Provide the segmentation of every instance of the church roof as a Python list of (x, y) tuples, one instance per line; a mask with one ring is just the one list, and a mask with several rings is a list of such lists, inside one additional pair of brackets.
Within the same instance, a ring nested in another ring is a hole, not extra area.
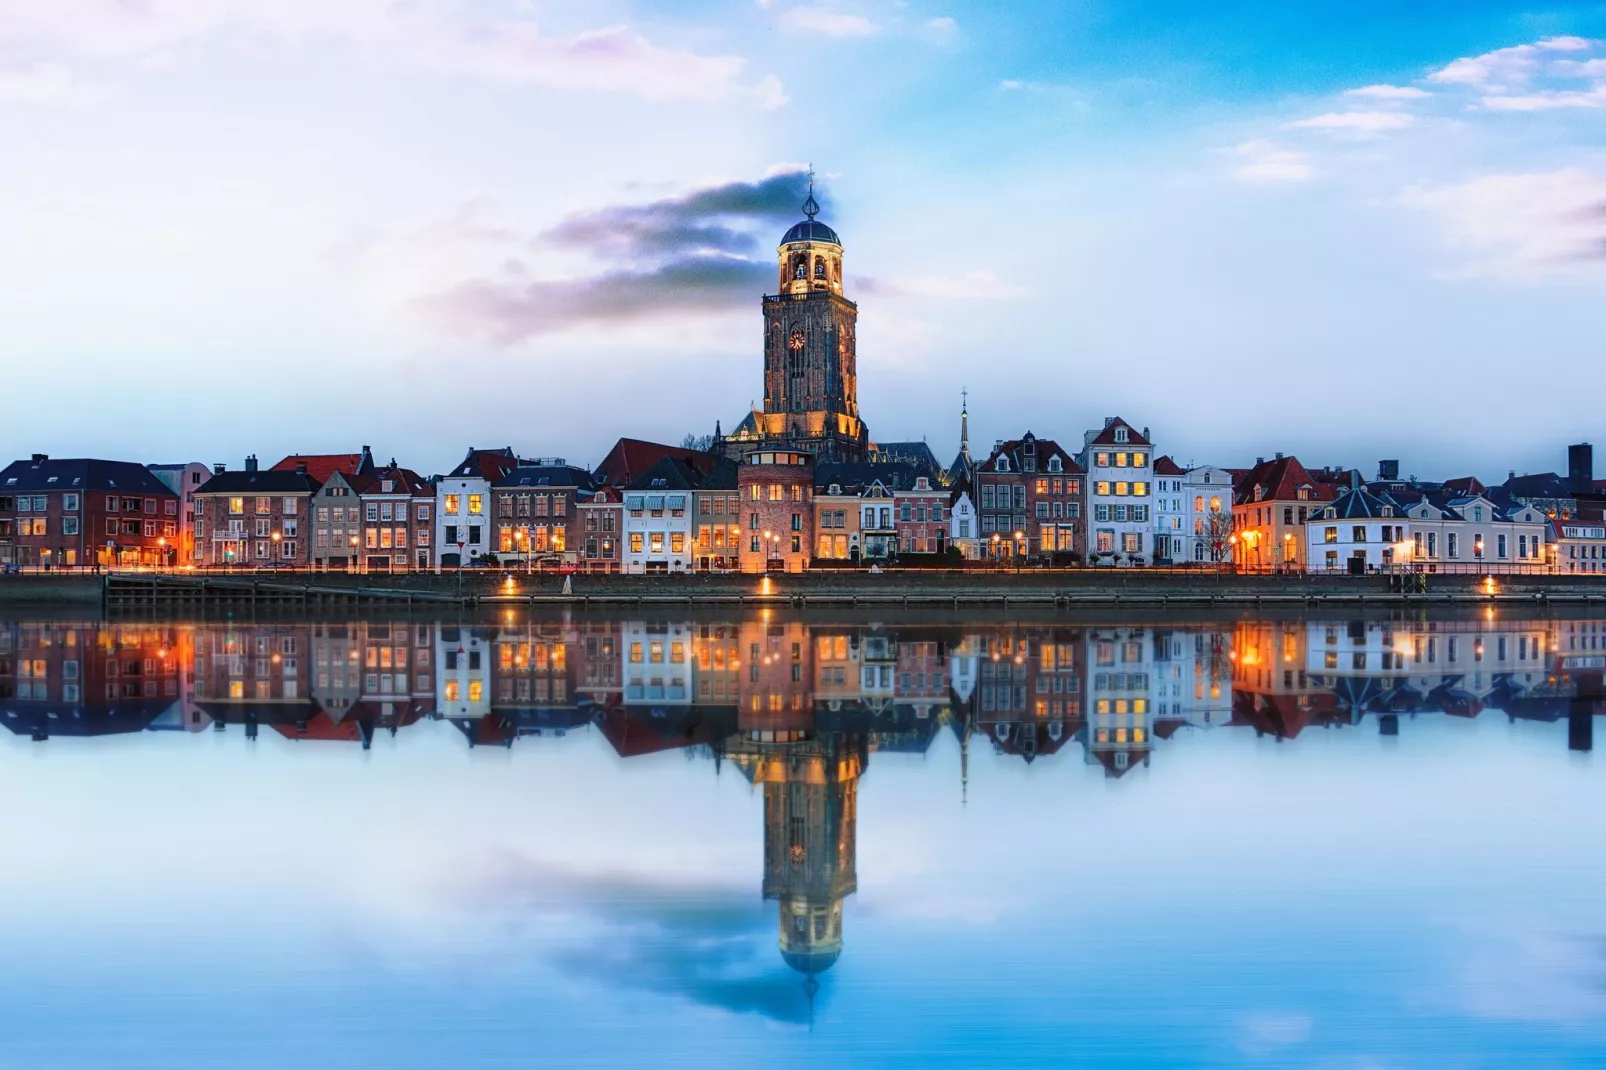
[(800, 221), (787, 231), (781, 242), (782, 245), (800, 242), (824, 242), (841, 245), (838, 235), (830, 226), (813, 219)]

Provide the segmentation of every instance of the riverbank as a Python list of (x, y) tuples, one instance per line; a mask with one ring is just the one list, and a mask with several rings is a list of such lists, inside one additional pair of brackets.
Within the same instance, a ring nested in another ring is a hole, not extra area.
[(1148, 570), (1077, 569), (1056, 571), (972, 572), (801, 573), (760, 576), (737, 574), (653, 575), (582, 575), (564, 576), (480, 571), (438, 574), (246, 573), (223, 575), (116, 573), (104, 576), (30, 574), (0, 577), (0, 605), (104, 606), (111, 609), (172, 608), (230, 605), (332, 607), (380, 603), (424, 606), (726, 604), (1007, 606), (1095, 604), (1255, 604), (1316, 602), (1417, 603), (1495, 603), (1553, 601), (1606, 604), (1606, 578), (1544, 575), (1496, 577), (1492, 585), (1478, 575), (1432, 576), (1425, 592), (1402, 592), (1388, 575), (1245, 575)]

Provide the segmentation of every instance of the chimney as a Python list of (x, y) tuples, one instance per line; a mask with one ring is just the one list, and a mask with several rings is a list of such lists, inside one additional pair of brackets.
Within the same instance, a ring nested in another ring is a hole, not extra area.
[(308, 474), (308, 466), (306, 461), (299, 461), (296, 466), (295, 470), (297, 475), (304, 476)]
[(1113, 423), (1115, 419), (1114, 417), (1104, 417), (1104, 428), (1109, 428)]
[(226, 465), (220, 462), (213, 465), (213, 475), (219, 475), (224, 474), (226, 470)]
[(1378, 470), (1378, 480), (1383, 481), (1396, 481), (1399, 477), (1399, 463), (1397, 459), (1385, 459), (1379, 461)]
[(1265, 459), (1262, 455), (1262, 457), (1257, 457), (1256, 462), (1257, 467), (1265, 463)]
[(1146, 426), (1142, 429), (1142, 436), (1144, 439), (1152, 442), (1150, 435), (1150, 428)]
[(367, 468), (373, 466), (373, 459), (369, 445), (363, 445), (359, 465), (360, 468)]
[(33, 453), (31, 459), (33, 464), (36, 466), (48, 460), (48, 455), (43, 453)]
[(1515, 470), (1508, 470), (1508, 480), (1515, 480), (1516, 476)]
[(1575, 490), (1590, 490), (1594, 481), (1592, 447), (1588, 442), (1568, 446), (1568, 466), (1569, 480)]
[(1275, 459), (1279, 460), (1283, 459), (1284, 455), (1281, 451), (1275, 452)]
[(253, 454), (246, 457), (245, 462), (245, 471), (250, 472), (254, 472), (258, 471), (258, 461), (256, 455)]

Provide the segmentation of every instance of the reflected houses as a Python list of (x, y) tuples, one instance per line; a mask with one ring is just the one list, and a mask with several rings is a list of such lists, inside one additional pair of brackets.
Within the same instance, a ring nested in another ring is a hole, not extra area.
[(183, 716), (177, 627), (154, 624), (95, 625), (46, 623), (0, 623), (0, 720), (12, 733), (41, 742), (55, 736), (99, 736), (143, 731), (159, 719), (170, 722)]

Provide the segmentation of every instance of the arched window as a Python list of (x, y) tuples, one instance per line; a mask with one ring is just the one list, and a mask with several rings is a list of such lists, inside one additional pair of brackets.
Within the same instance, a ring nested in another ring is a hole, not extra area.
[(827, 270), (825, 261), (823, 257), (816, 257), (814, 264), (814, 275), (815, 279), (823, 281), (827, 278)]
[(798, 256), (794, 261), (794, 267), (793, 278), (796, 280), (806, 280), (807, 276), (807, 259), (803, 256)]

